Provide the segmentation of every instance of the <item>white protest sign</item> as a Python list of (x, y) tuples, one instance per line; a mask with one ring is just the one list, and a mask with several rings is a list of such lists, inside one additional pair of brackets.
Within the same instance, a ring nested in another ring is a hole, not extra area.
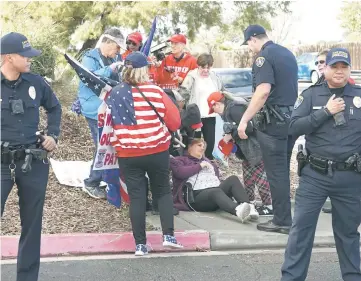
[(113, 131), (113, 127), (112, 129), (111, 122), (112, 118), (110, 110), (104, 101), (98, 109), (98, 122), (99, 134), (97, 151), (94, 163), (93, 170), (100, 170), (115, 169), (119, 168), (118, 161), (116, 154), (115, 148), (111, 145), (110, 141)]

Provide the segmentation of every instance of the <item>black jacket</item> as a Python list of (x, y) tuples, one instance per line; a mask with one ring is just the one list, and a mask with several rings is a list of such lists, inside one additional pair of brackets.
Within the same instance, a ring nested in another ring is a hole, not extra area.
[[(237, 149), (236, 156), (241, 159), (249, 161), (252, 166), (259, 164), (262, 160), (261, 150), (258, 142), (256, 138), (255, 132), (253, 128), (252, 122), (249, 122), (246, 131), (247, 136), (248, 134), (248, 139), (244, 140), (239, 138), (237, 129), (241, 119), (248, 106), (248, 102), (245, 100), (230, 100), (226, 99), (224, 113), (221, 118), (225, 121), (224, 128), (225, 133), (231, 133), (233, 139), (237, 145)], [(225, 132), (229, 130), (232, 132)]]

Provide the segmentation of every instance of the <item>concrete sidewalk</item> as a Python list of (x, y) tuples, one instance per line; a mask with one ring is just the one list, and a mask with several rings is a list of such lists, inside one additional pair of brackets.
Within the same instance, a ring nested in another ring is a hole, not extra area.
[[(209, 232), (210, 240), (211, 250), (230, 250), (253, 249), (278, 248), (284, 248), (287, 243), (288, 235), (258, 231), (256, 227), (257, 222), (249, 222), (245, 224), (240, 223), (237, 217), (224, 212), (219, 211), (210, 213), (188, 212), (182, 212), (177, 216), (175, 216), (175, 228), (177, 231), (190, 230), (204, 230)], [(316, 247), (331, 247), (335, 245), (332, 229), (332, 222), (331, 214), (326, 214), (321, 212), (318, 223), (314, 245)], [(147, 221), (157, 228), (157, 230), (161, 230), (159, 220), (159, 216), (155, 216), (147, 213)], [(270, 217), (262, 217), (258, 222), (264, 222), (272, 218)], [(326, 205), (330, 205), (328, 201)]]
[[(184, 249), (172, 250), (167, 249), (162, 246), (162, 235), (159, 216), (152, 215), (151, 212), (147, 213), (147, 222), (153, 225), (156, 229), (147, 233), (147, 243), (151, 248), (153, 252), (186, 251), (210, 251), (231, 250), (285, 248), (287, 243), (288, 235), (258, 231), (256, 227), (257, 222), (249, 222), (245, 224), (240, 223), (238, 218), (227, 213), (219, 211), (210, 213), (188, 212), (182, 212), (177, 216), (175, 216), (175, 235), (180, 243), (184, 245)], [(41, 257), (62, 256), (92, 255), (99, 254), (111, 254), (130, 253), (134, 252), (134, 241), (132, 232), (122, 232), (118, 233), (85, 233), (63, 234), (42, 235)], [(334, 241), (331, 223), (332, 219), (330, 214), (321, 213), (319, 218), (315, 241), (315, 247), (334, 247)], [(17, 257), (19, 236), (2, 236), (0, 239), (2, 259), (11, 259)], [(260, 218), (259, 222), (264, 222), (270, 219), (271, 217)], [(328, 200), (325, 205), (330, 205)]]

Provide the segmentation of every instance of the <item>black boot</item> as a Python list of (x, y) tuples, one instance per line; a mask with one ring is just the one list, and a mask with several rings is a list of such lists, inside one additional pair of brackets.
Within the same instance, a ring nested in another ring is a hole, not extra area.
[(272, 232), (276, 232), (284, 234), (289, 234), (290, 228), (289, 226), (279, 226), (275, 224), (274, 224), (272, 220), (269, 221), (264, 223), (260, 223), (257, 225), (257, 229), (261, 231)]

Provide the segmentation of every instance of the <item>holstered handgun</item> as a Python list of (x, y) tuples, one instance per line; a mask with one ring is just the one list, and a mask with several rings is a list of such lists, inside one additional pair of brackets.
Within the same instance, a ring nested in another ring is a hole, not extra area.
[(256, 113), (252, 120), (254, 128), (258, 129), (257, 130), (262, 132), (263, 131), (266, 129), (266, 123), (265, 116), (263, 111), (260, 111)]
[[(24, 173), (30, 172), (32, 168), (31, 166), (33, 159), (34, 158), (38, 160), (44, 161), (48, 156), (48, 152), (45, 150), (41, 148), (27, 148), (29, 149), (25, 149), (25, 154), (26, 154), (24, 163), (21, 168)], [(44, 138), (44, 133), (40, 131), (38, 132), (36, 132), (37, 137), (41, 144), (45, 139)]]
[(361, 173), (361, 156), (357, 153), (356, 153), (351, 156), (345, 161), (346, 167), (346, 168), (350, 170), (354, 169), (356, 172)]
[(34, 158), (42, 161), (46, 159), (47, 159), (48, 153), (46, 150), (38, 148), (32, 149), (30, 148), (25, 150), (25, 154), (26, 154), (24, 163), (21, 168), (24, 173), (30, 172), (32, 168), (31, 166), (33, 159)]
[(296, 158), (298, 163), (298, 168), (297, 172), (298, 176), (301, 176), (301, 172), (303, 168), (304, 168), (308, 161), (308, 157), (307, 150), (302, 146), (304, 145), (300, 144), (298, 146), (298, 150)]
[(266, 124), (270, 124), (271, 122), (269, 109), (268, 108), (266, 104), (263, 108), (263, 110), (265, 118), (265, 122)]

